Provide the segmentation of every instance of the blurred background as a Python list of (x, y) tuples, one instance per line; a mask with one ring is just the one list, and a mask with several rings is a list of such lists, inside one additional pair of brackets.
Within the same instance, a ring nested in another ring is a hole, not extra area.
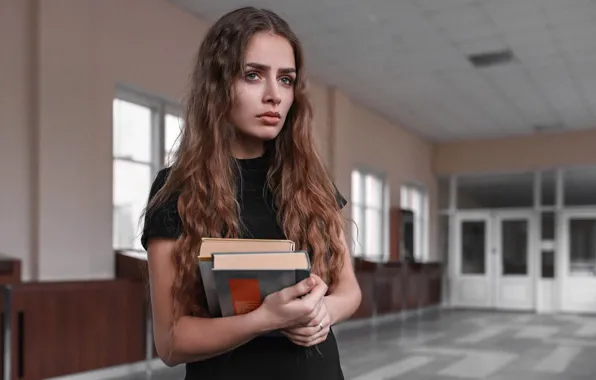
[(3, 379), (183, 378), (183, 368), (165, 369), (153, 351), (143, 274), (139, 219), (156, 172), (168, 164), (183, 123), (181, 114), (193, 58), (209, 25), (226, 12), (243, 5), (262, 6), (276, 11), (289, 22), (304, 44), (315, 113), (317, 146), (339, 190), (349, 201), (344, 215), (355, 222), (348, 233), (364, 301), (352, 319), (336, 327), (347, 379), (422, 378), (594, 378), (596, 346), (596, 129), (596, 1), (592, 0), (287, 0), (0, 0), (0, 254), (0, 281), (3, 285)]

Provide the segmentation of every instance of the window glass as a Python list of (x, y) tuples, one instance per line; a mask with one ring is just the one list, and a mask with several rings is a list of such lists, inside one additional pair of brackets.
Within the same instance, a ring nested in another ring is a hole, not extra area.
[(118, 99), (115, 99), (113, 105), (113, 153), (115, 157), (128, 159), (147, 163), (151, 161), (151, 129), (152, 125), (151, 120), (151, 109), (146, 107)]

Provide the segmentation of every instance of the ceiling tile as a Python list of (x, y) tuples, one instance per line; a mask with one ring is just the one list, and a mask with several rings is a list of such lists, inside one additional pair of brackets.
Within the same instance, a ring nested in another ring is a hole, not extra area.
[(526, 75), (521, 65), (510, 65), (493, 68), (484, 69), (485, 74), (491, 78), (493, 85), (499, 89), (519, 110), (523, 114), (526, 121), (536, 125), (546, 125), (557, 124), (557, 118), (549, 108), (549, 104), (545, 101), (543, 96), (535, 86), (528, 75)]
[(544, 64), (555, 58), (561, 51), (556, 44), (554, 38), (546, 27), (536, 27), (536, 28), (507, 33), (505, 37), (515, 56), (521, 60), (522, 64), (529, 65), (539, 66)]
[(490, 81), (483, 77), (478, 70), (470, 69), (465, 71), (454, 71), (438, 74), (441, 78), (443, 82), (465, 99), (469, 106), (476, 109), (484, 115), (486, 119), (493, 123), (493, 128), (497, 131), (504, 127), (516, 129), (521, 128), (526, 126), (514, 107), (500, 96), (499, 92), (494, 90), (491, 86)]
[(578, 91), (578, 88), (574, 86), (573, 80), (564, 63), (558, 64), (553, 64), (536, 68), (529, 69), (528, 72), (536, 84), (546, 96), (551, 104), (556, 108), (571, 108), (575, 105), (582, 105), (581, 95)]
[(565, 27), (585, 23), (592, 23), (596, 18), (596, 3), (589, 0), (579, 0), (577, 1), (566, 1), (548, 2), (542, 5), (541, 8), (544, 12), (545, 18), (550, 24), (556, 27)]
[(562, 121), (564, 124), (566, 129), (571, 130), (577, 130), (581, 129), (594, 128), (596, 127), (596, 123), (594, 123), (594, 116), (593, 112), (596, 111), (596, 108), (592, 109), (584, 107), (581, 103), (579, 104), (575, 104), (569, 107), (565, 108), (560, 108), (558, 111)]
[(436, 27), (443, 31), (455, 41), (463, 41), (476, 38), (495, 36), (498, 32), (494, 27), (494, 25), (482, 10), (478, 7), (474, 5), (469, 5), (432, 13), (428, 15), (429, 18)]
[(441, 1), (433, 0), (416, 0), (416, 2), (423, 10), (428, 11), (442, 11), (475, 3), (476, 0), (439, 0)]
[(528, 29), (546, 27), (547, 23), (542, 14), (539, 7), (536, 2), (532, 2), (517, 0), (485, 0), (480, 2), (482, 6), (487, 12), (487, 14), (501, 31), (512, 31), (520, 29)]
[(596, 49), (596, 14), (594, 17), (594, 21), (590, 23), (585, 22), (566, 27), (562, 27), (551, 29), (552, 36), (558, 45), (562, 50), (573, 54), (577, 52), (583, 52), (581, 51)]

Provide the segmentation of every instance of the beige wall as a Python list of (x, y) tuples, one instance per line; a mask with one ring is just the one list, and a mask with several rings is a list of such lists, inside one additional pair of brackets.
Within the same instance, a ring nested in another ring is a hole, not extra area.
[(207, 27), (190, 15), (163, 1), (132, 0), (128, 1), (60, 0), (62, 1), (40, 1), (39, 22), (39, 150), (39, 279), (87, 278), (109, 278), (113, 275), (112, 232), (112, 101), (117, 83), (131, 84), (172, 100), (178, 100), (183, 94), (193, 54), (196, 50), (199, 37)]
[(400, 206), (400, 186), (405, 183), (415, 183), (424, 185), (429, 191), (429, 213), (431, 217), (429, 236), (430, 243), (428, 259), (432, 261), (441, 259), (436, 249), (436, 232), (437, 188), (435, 178), (432, 172), (432, 164), (433, 146), (399, 128), (351, 101), (340, 93), (336, 93), (334, 108), (334, 157), (333, 162), (336, 181), (347, 197), (351, 189), (350, 182), (352, 169), (356, 167), (368, 168), (386, 173), (390, 191), (390, 206)]
[(328, 87), (317, 83), (311, 83), (309, 92), (310, 92), (312, 106), (313, 106), (315, 130), (315, 137), (318, 150), (325, 164), (329, 167), (332, 165), (331, 159), (332, 143), (331, 139), (332, 137), (330, 114), (330, 97), (332, 93)]
[(433, 161), (433, 171), (440, 175), (463, 173), (476, 173), (493, 171), (518, 171), (565, 166), (591, 164), (596, 164), (596, 130), (563, 133), (548, 133), (537, 135), (478, 141), (469, 141), (437, 145)]
[[(112, 229), (112, 103), (116, 84), (123, 83), (174, 101), (180, 100), (185, 91), (191, 62), (208, 25), (163, 0), (52, 0), (1, 0), (0, 5), (0, 50), (9, 54), (0, 54), (0, 179), (0, 251), (23, 259), (25, 279), (55, 280), (111, 278), (113, 274)], [(355, 165), (366, 165), (387, 172), (392, 191), (391, 204), (398, 205), (398, 186), (404, 181), (413, 180), (425, 183), (431, 190), (433, 207), (435, 202), (435, 183), (431, 170), (431, 146), (367, 111), (333, 89), (317, 82), (311, 89), (316, 114), (317, 140), (323, 158), (330, 168), (341, 191), (349, 198), (350, 172)]]
[(37, 114), (35, 108), (36, 101), (35, 88), (36, 67), (34, 58), (36, 54), (35, 49), (36, 30), (33, 21), (35, 11), (29, 1), (10, 0), (12, 1), (0, 1), (0, 74), (0, 253), (9, 254), (23, 259), (23, 270), (27, 275), (31, 270), (31, 255), (35, 250), (36, 239), (32, 236), (36, 228), (36, 180), (35, 176), (36, 154), (33, 150), (35, 138), (34, 126)]

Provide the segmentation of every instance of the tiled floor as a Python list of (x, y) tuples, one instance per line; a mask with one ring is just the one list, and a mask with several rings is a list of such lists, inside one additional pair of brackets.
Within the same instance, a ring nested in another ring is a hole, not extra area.
[[(442, 310), (403, 321), (384, 324), (376, 328), (368, 327), (337, 332), (346, 380), (362, 380), (401, 379), (407, 380), (436, 379), (539, 380), (596, 379), (596, 317), (561, 315), (540, 315), (494, 312), (450, 311)], [(183, 368), (155, 372), (152, 380), (183, 379)], [(146, 378), (139, 375), (134, 380)]]

